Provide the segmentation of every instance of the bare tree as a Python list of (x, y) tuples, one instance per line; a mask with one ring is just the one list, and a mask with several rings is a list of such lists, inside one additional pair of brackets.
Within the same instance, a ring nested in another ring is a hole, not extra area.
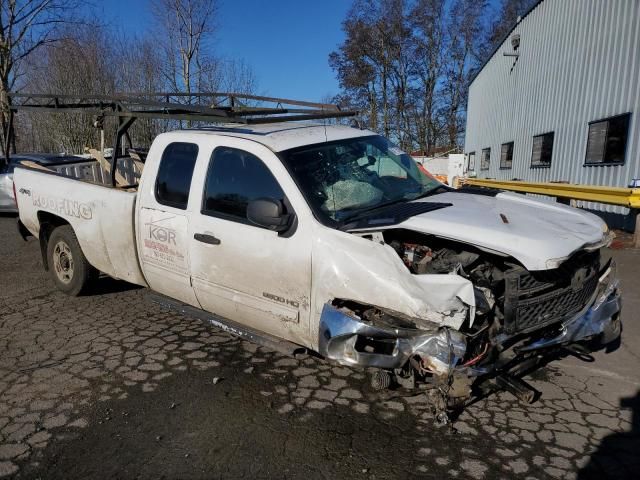
[[(256, 78), (251, 68), (243, 61), (236, 59), (225, 59), (215, 56), (211, 43), (215, 33), (217, 11), (217, 0), (158, 0), (153, 11), (156, 23), (156, 37), (165, 39), (162, 46), (163, 65), (162, 72), (169, 89), (189, 94), (223, 90), (244, 93), (255, 93), (257, 86)], [(215, 98), (189, 96), (184, 97), (185, 103), (215, 103)], [(187, 125), (194, 125), (190, 120)]]
[(468, 94), (468, 86), (472, 69), (477, 60), (478, 38), (481, 38), (482, 26), (482, 15), (486, 5), (485, 0), (455, 0), (451, 8), (447, 39), (448, 43), (447, 56), (444, 66), (443, 96), (445, 101), (444, 117), (447, 128), (446, 137), (448, 141), (448, 146), (454, 146), (458, 144), (458, 137), (464, 121), (463, 110), (466, 106)]
[(454, 147), (458, 144), (464, 116), (468, 82), (472, 69), (479, 64), (479, 47), (484, 39), (484, 27), (486, 23), (487, 5), (486, 0), (354, 0), (343, 26), (346, 41), (329, 58), (330, 65), (335, 70), (342, 89), (339, 99), (346, 99), (351, 107), (364, 108), (367, 112), (369, 126), (396, 141), (406, 150), (417, 148), (428, 151), (437, 146)]
[(520, 17), (536, 3), (536, 0), (502, 0), (498, 11), (491, 15), (492, 19), (481, 54), (483, 58), (488, 57), (504, 38), (507, 33), (516, 23)]
[(258, 84), (256, 75), (252, 68), (243, 60), (225, 59), (220, 61), (219, 66), (221, 73), (219, 76), (219, 83), (217, 86), (212, 82), (211, 84), (213, 88), (228, 92), (234, 92), (244, 94), (255, 94), (258, 89)]
[[(31, 92), (73, 95), (110, 94), (115, 92), (118, 69), (115, 70), (117, 55), (105, 29), (94, 27), (76, 27), (71, 31), (63, 32), (65, 38), (42, 49), (40, 54), (29, 62), (28, 71), (28, 88)], [(83, 153), (85, 147), (99, 147), (98, 131), (93, 127), (94, 116), (84, 113), (62, 113), (50, 114), (34, 113), (30, 116), (20, 112), (19, 118), (29, 118), (29, 124), (33, 130), (29, 138), (32, 143), (28, 149), (65, 153)]]
[[(41, 48), (60, 39), (60, 26), (68, 21), (77, 4), (76, 0), (0, 0), (0, 121), (2, 129), (1, 148), (5, 158), (12, 148), (15, 152), (14, 127), (10, 112), (11, 100), (6, 94), (15, 88), (24, 72), (21, 70), (24, 63), (32, 54)], [(0, 159), (1, 164), (5, 159)]]
[[(207, 43), (213, 31), (210, 17), (201, 18), (202, 8), (210, 8), (209, 2), (162, 0), (173, 8), (174, 31), (168, 37), (164, 48), (158, 48), (157, 32), (143, 32), (140, 37), (126, 33), (118, 33), (108, 26), (82, 24), (72, 29), (61, 26), (56, 33), (56, 43), (43, 43), (38, 54), (25, 58), (20, 85), (30, 92), (76, 95), (105, 94), (133, 92), (153, 100), (158, 99), (153, 93), (169, 90), (185, 91), (191, 93), (221, 89), (246, 93), (256, 93), (257, 81), (253, 70), (244, 61), (233, 59), (219, 59), (213, 55), (213, 49)], [(99, 130), (93, 127), (95, 116), (83, 113), (72, 113), (49, 115), (22, 112), (15, 117), (20, 134), (18, 147), (25, 150), (81, 153), (88, 147), (98, 148), (100, 144)], [(139, 118), (127, 133), (135, 147), (148, 147), (157, 134), (180, 125), (178, 121), (144, 118)], [(115, 133), (115, 120), (107, 115), (104, 121), (105, 139), (110, 140)], [(215, 102), (210, 98), (184, 98), (189, 102)], [(198, 19), (199, 24), (182, 23), (191, 15), (191, 21)], [(170, 23), (166, 23), (164, 28), (169, 29)]]
[[(116, 91), (121, 92), (135, 92), (145, 99), (145, 95), (164, 90), (166, 86), (162, 74), (163, 62), (153, 39), (148, 36), (141, 38), (122, 37), (115, 46), (113, 70), (115, 77)], [(168, 128), (168, 121), (149, 118), (138, 118), (128, 132), (134, 146), (148, 148), (157, 135)]]
[(438, 105), (437, 90), (438, 82), (441, 78), (443, 66), (443, 47), (445, 42), (446, 22), (445, 0), (418, 0), (414, 6), (410, 17), (415, 33), (415, 46), (414, 55), (418, 80), (413, 105), (414, 112), (413, 117), (416, 133), (416, 142), (419, 149), (424, 152), (432, 150), (440, 134), (441, 123), (438, 117)]
[(343, 93), (333, 101), (351, 108), (355, 108), (363, 111), (367, 123), (370, 129), (378, 131), (378, 84), (377, 63), (371, 53), (373, 42), (371, 31), (367, 22), (350, 15), (343, 23), (343, 29), (346, 35), (345, 41), (336, 52), (332, 52), (329, 57), (329, 64), (336, 73)]
[[(25, 86), (30, 92), (76, 95), (111, 94), (117, 92), (135, 92), (142, 97), (165, 89), (161, 72), (163, 64), (151, 37), (140, 38), (128, 36), (118, 36), (106, 27), (93, 26), (76, 28), (65, 33), (65, 38), (54, 44), (46, 46), (26, 65)], [(17, 147), (24, 150), (81, 153), (87, 147), (99, 148), (100, 144), (99, 131), (93, 127), (95, 116), (79, 113), (58, 114), (27, 113), (21, 112), (16, 117), (21, 134)], [(169, 129), (168, 121), (148, 118), (139, 118), (128, 132), (134, 147), (148, 147), (159, 132)], [(110, 140), (115, 132), (115, 120), (111, 117), (106, 117), (104, 124), (106, 139)]]
[(216, 0), (158, 0), (154, 5), (153, 13), (155, 18), (158, 38), (166, 38), (163, 45), (164, 57), (164, 76), (174, 90), (189, 93), (201, 90), (206, 79), (210, 79), (217, 67), (215, 59), (208, 54), (207, 44), (213, 38), (217, 5)]
[(355, 0), (343, 23), (346, 39), (337, 52), (332, 52), (329, 57), (329, 63), (337, 73), (339, 81), (343, 89), (342, 101), (353, 107), (360, 108), (365, 107), (369, 127), (375, 130), (379, 127), (386, 136), (390, 136), (392, 128), (392, 64), (394, 55), (398, 50), (394, 35), (397, 30), (397, 21), (390, 22), (384, 12), (393, 9), (394, 0), (381, 2), (376, 0)]
[(364, 104), (355, 100), (358, 96), (366, 100), (368, 121), (370, 128), (379, 129), (384, 135), (392, 138), (408, 149), (413, 142), (412, 123), (410, 118), (413, 84), (416, 73), (414, 57), (414, 40), (411, 26), (408, 21), (409, 13), (409, 2), (405, 0), (355, 0), (343, 25), (346, 35), (346, 39), (337, 52), (330, 54), (330, 65), (336, 70), (341, 85), (347, 98), (351, 98), (350, 106), (357, 107)]

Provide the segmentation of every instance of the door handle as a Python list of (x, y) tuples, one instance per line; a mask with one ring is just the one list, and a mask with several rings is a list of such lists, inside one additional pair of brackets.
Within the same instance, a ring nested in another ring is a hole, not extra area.
[(212, 235), (208, 234), (199, 233), (195, 233), (194, 235), (194, 239), (201, 242), (212, 245), (218, 245), (221, 243), (220, 239), (219, 239)]

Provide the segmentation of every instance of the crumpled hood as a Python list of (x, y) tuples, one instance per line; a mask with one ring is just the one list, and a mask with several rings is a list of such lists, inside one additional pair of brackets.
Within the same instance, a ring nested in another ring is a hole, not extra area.
[[(563, 205), (534, 199), (517, 193), (500, 193), (494, 196), (447, 192), (422, 199), (417, 201), (451, 203), (452, 206), (414, 216), (395, 226), (455, 240), (498, 252), (511, 256), (519, 261), (529, 270), (542, 270), (556, 268), (562, 260), (583, 247), (604, 244), (606, 224), (596, 215)], [(507, 223), (501, 218), (501, 213), (506, 217)]]

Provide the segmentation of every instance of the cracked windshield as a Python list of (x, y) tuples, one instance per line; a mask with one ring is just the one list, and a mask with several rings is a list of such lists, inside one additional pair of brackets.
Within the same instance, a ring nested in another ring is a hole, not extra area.
[(437, 189), (442, 184), (425, 172), (411, 157), (379, 135), (326, 143), (292, 150), (283, 153), (283, 159), (292, 173), (301, 189), (316, 212), (335, 221), (342, 221), (359, 216), (383, 206), (395, 203), (417, 199)]

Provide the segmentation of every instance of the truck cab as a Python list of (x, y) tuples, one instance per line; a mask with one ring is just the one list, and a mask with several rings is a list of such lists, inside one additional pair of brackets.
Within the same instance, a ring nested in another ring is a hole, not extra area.
[[(311, 281), (313, 217), (298, 189), (274, 151), (253, 139), (207, 131), (183, 131), (159, 136), (150, 150), (139, 189), (136, 216), (138, 254), (146, 282), (155, 291), (268, 333), (303, 344), (310, 340)], [(248, 219), (248, 204), (261, 199), (277, 202), (279, 221), (286, 215), (288, 220), (279, 228), (273, 225), (258, 225)]]

